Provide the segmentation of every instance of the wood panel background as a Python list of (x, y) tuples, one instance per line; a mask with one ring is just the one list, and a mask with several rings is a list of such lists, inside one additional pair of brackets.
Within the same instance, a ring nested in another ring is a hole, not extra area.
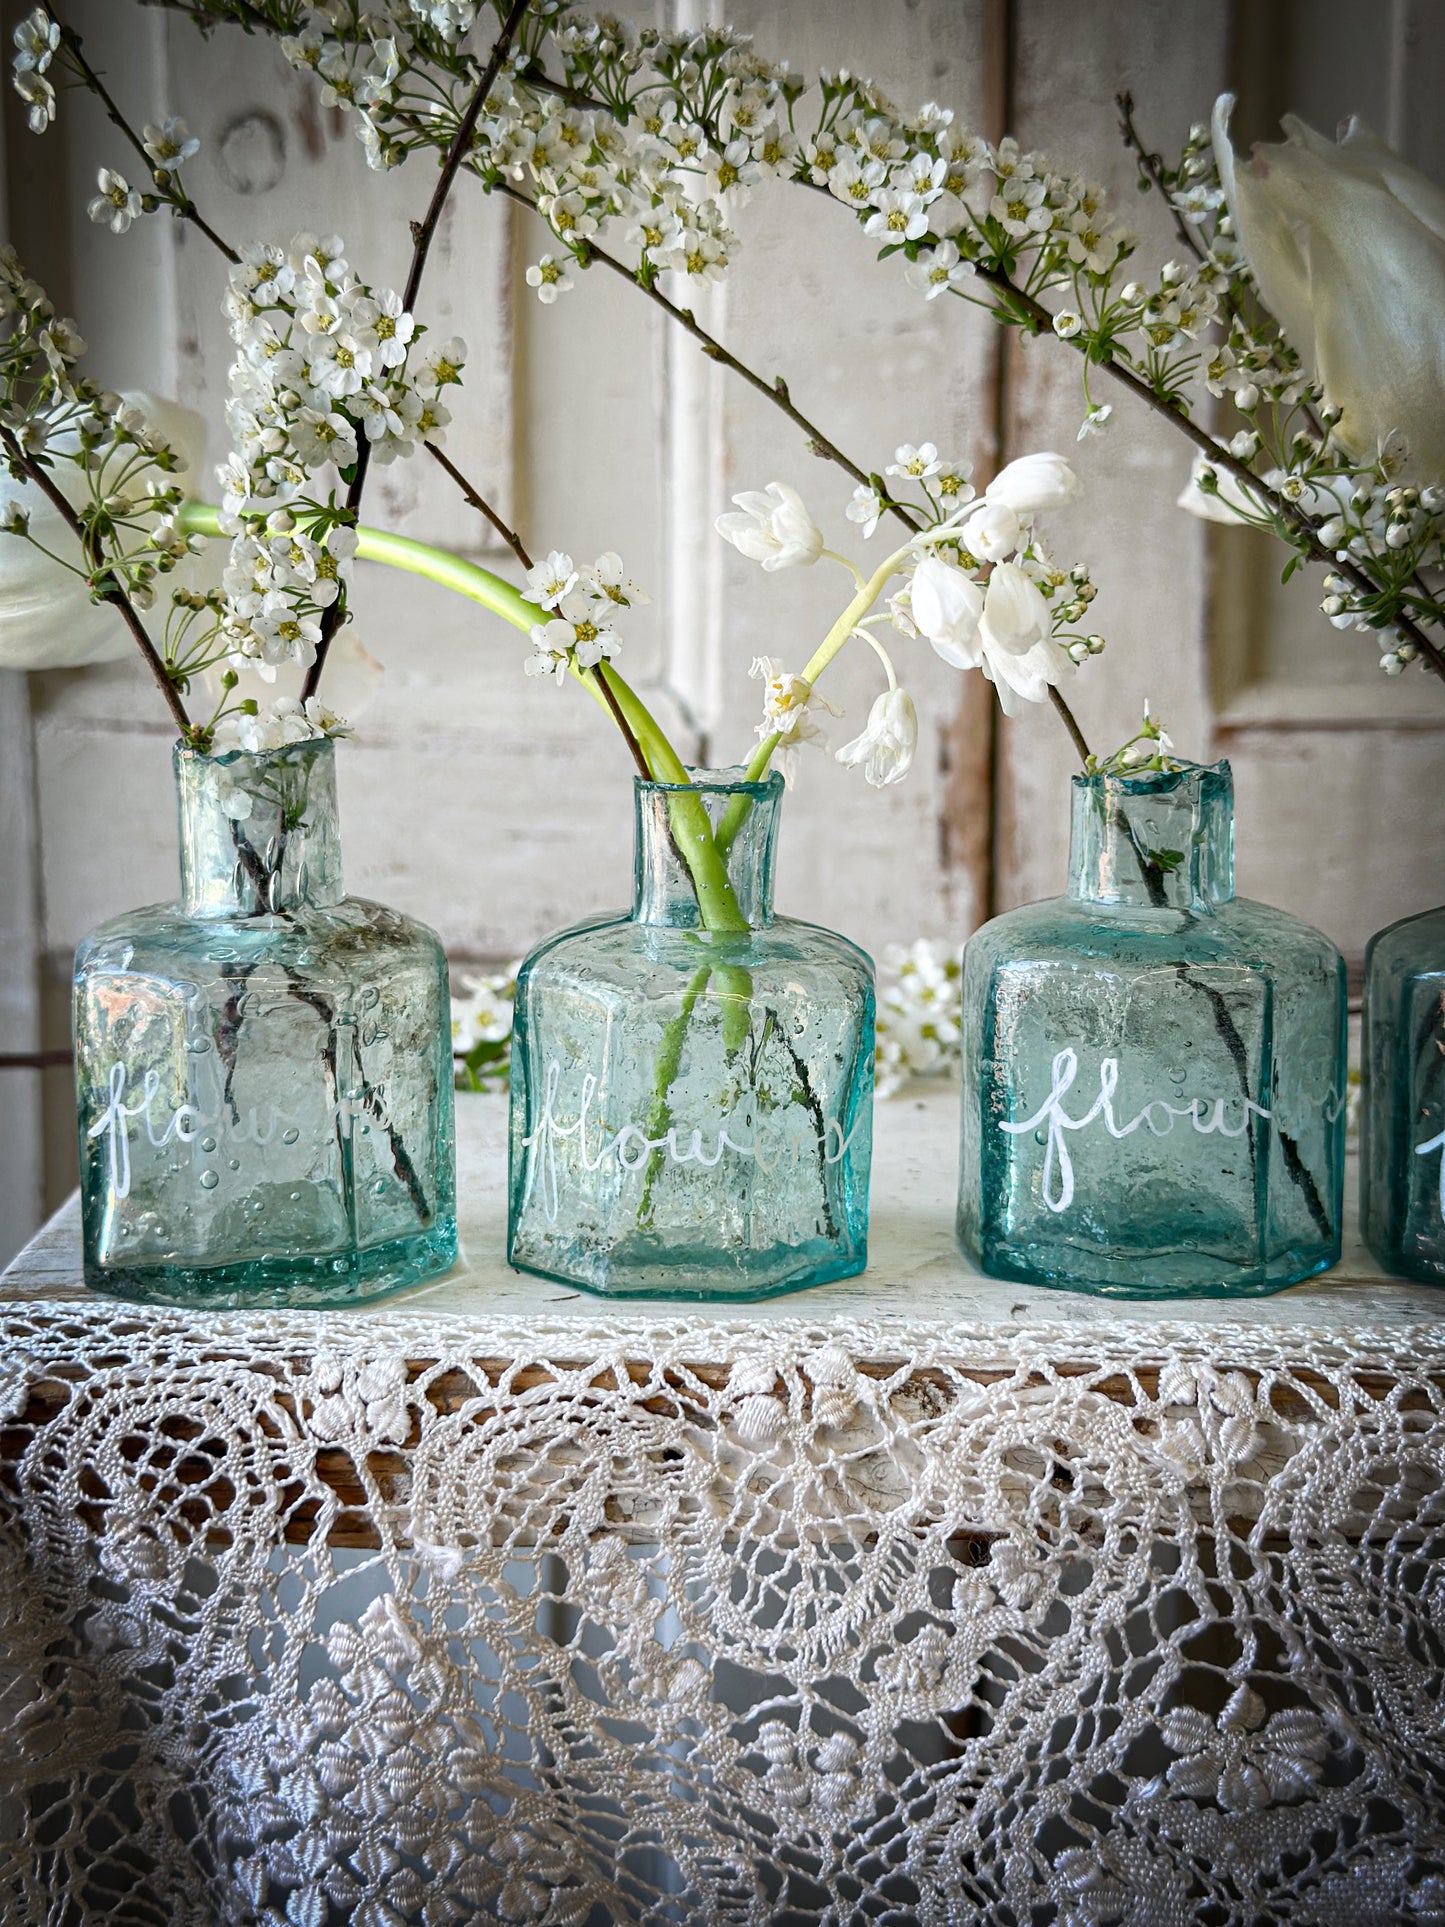
[[(1364, 638), (1340, 637), (1317, 615), (1314, 583), (1278, 588), (1279, 557), (1246, 532), (1209, 530), (1172, 506), (1189, 467), (1183, 440), (1124, 398), (1110, 434), (1078, 444), (1078, 365), (1051, 342), (1018, 344), (961, 302), (921, 302), (840, 211), (779, 185), (739, 217), (745, 248), (727, 283), (695, 301), (705, 324), (766, 376), (784, 375), (798, 404), (866, 467), (883, 466), (897, 441), (931, 439), (981, 472), (1038, 446), (1072, 452), (1089, 492), (1053, 529), (1060, 557), (1092, 562), (1109, 652), (1076, 679), (1077, 707), (1092, 742), (1125, 736), (1146, 694), (1187, 752), (1232, 755), (1240, 784), (1240, 887), (1312, 917), (1358, 958), (1370, 930), (1439, 899), (1445, 808), (1445, 700), (1416, 675), (1385, 685)], [(637, 292), (598, 270), (549, 309), (521, 281), (547, 240), (539, 222), (464, 183), (434, 251), (421, 309), (428, 325), (467, 336), (472, 356), (450, 448), (539, 550), (619, 551), (656, 600), (627, 624), (625, 664), (697, 756), (723, 761), (745, 754), (757, 715), (754, 654), (802, 660), (838, 609), (840, 576), (821, 568), (763, 577), (710, 532), (734, 489), (792, 481), (840, 546), (858, 547), (842, 514), (850, 489), (759, 396), (710, 362)], [(1427, 0), (1397, 0), (1363, 18), (1340, 0), (1232, 7), (1219, 0), (794, 0), (715, 8), (803, 70), (847, 63), (906, 104), (935, 98), (993, 137), (1005, 130), (1109, 186), (1153, 264), (1173, 251), (1167, 214), (1133, 192), (1134, 167), (1117, 140), (1113, 95), (1130, 87), (1150, 140), (1167, 150), (1231, 83), (1249, 135), (1264, 137), (1289, 103), (1323, 126), (1357, 105), (1423, 166), (1445, 173), (1436, 101), (1445, 24)], [(522, 676), (523, 639), (431, 586), (364, 567), (358, 585), (359, 635), (387, 672), (340, 769), (348, 884), (433, 922), (456, 960), (510, 957), (553, 927), (626, 899), (630, 876), (630, 766), (590, 703)], [(901, 663), (923, 721), (920, 754), (907, 783), (879, 794), (819, 755), (808, 758), (787, 809), (778, 892), (782, 909), (840, 927), (875, 952), (920, 934), (957, 943), (990, 911), (1059, 889), (1072, 751), (1050, 710), (1008, 725), (992, 715), (985, 688), (918, 649)], [(69, 950), (95, 921), (173, 890), (176, 865), (166, 730), (152, 691), (129, 665), (0, 681), (0, 1052), (64, 1046)], [(205, 212), (233, 240), (339, 228), (368, 279), (404, 275), (407, 219), (431, 189), (425, 161), (378, 181), (346, 124), (265, 43), (229, 33), (206, 45), (188, 24), (123, 0), (69, 0), (65, 10), (136, 121), (179, 111), (204, 143), (189, 182)], [(176, 223), (150, 220), (119, 239), (84, 219), (97, 165), (125, 165), (118, 136), (87, 97), (65, 95), (56, 128), (35, 141), (5, 95), (6, 235), (82, 326), (106, 382), (175, 394), (207, 415), (218, 459), (227, 354), (220, 259)], [(68, 1077), (0, 1071), (0, 1258), (73, 1178)], [(367, 517), (516, 568), (428, 463), (380, 471)], [(834, 740), (857, 731), (877, 681), (861, 651), (828, 689), (848, 712)], [(660, 17), (701, 23), (703, 0), (680, 0)], [(0, 0), (7, 41), (19, 0)]]

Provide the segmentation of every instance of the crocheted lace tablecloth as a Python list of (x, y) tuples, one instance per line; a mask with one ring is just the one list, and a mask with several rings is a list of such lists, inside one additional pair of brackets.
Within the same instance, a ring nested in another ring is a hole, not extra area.
[(465, 1262), (450, 1280), (365, 1313), (197, 1314), (118, 1306), (83, 1293), (72, 1204), (0, 1281), (0, 1916), (5, 1922), (400, 1927), (405, 1923), (987, 1923), (1007, 1927), (1348, 1927), (1445, 1921), (1445, 1294), (1375, 1279), (1358, 1250), (1330, 1277), (1267, 1300), (1112, 1303), (997, 1284), (970, 1273), (951, 1246), (956, 1101), (941, 1093), (879, 1107), (872, 1263), (863, 1278), (756, 1306), (604, 1303), (507, 1272), (501, 1260), (504, 1101), (459, 1100)]

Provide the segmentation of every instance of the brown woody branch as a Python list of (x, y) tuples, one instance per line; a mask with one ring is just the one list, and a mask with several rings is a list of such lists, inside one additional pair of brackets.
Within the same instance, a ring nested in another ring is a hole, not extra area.
[[(184, 741), (192, 742), (196, 732), (172, 679), (127, 594), (111, 576), (112, 587), (100, 592), (100, 599), (115, 607), (128, 627), (169, 708)], [(9, 463), (42, 491), (80, 544), (81, 552), (91, 570), (97, 573), (104, 562), (75, 510), (44, 467), (27, 455), (9, 428), (0, 428), (0, 444)]]
[(530, 570), (534, 564), (516, 531), (510, 529), (497, 512), (459, 470), (439, 447), (431, 443), (426, 443), (427, 452), (453, 481), (467, 502), (480, 513), (501, 537), (525, 569)]
[(87, 88), (100, 100), (108, 117), (140, 157), (153, 185), (178, 217), (185, 219), (207, 238), (233, 265), (241, 258), (204, 219), (181, 185), (177, 170), (165, 170), (170, 186), (164, 185), (158, 177), (162, 171), (146, 151), (143, 141), (122, 113), (98, 74), (85, 57), (81, 36), (59, 18), (50, 0), (44, 0), (45, 11), (60, 31), (63, 46)]
[[(423, 220), (412, 224), (413, 255), (402, 299), (403, 310), (410, 312), (414, 306), (437, 226), (459, 171), (473, 143), (477, 121), (531, 0), (514, 0), (443, 161), (438, 180)], [(339, 595), (326, 610), (316, 653), (303, 684), (303, 701), (315, 693), (332, 641), (345, 612), (345, 597)], [(345, 504), (350, 521), (355, 524), (370, 466), (370, 441), (363, 436), (358, 445), (358, 453)]]

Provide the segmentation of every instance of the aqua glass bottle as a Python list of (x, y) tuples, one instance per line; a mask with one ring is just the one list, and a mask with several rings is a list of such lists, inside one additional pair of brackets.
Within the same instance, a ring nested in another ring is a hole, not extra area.
[(1007, 913), (977, 931), (964, 952), (962, 1153), (957, 1228), (962, 1248), (987, 1274), (1102, 1295), (1158, 1298), (1269, 1293), (1325, 1269), (1339, 1258), (1344, 1157), (1345, 977), (1342, 958), (1325, 936), (1286, 913), (1234, 897), (1232, 778), (1227, 763), (1132, 775), (1075, 777), (1068, 895)]
[(181, 888), (179, 901), (118, 916), (82, 941), (75, 960), (74, 1021), (85, 1276), (92, 1288), (122, 1297), (191, 1306), (313, 1306), (360, 1303), (447, 1270), (456, 1254), (452, 1073), (447, 970), (437, 938), (420, 923), (343, 893), (331, 741), (311, 740), (266, 753), (205, 756), (177, 747)]
[(1375, 935), (1367, 947), (1362, 1048), (1363, 1080), (1361, 1119), (1361, 1228), (1366, 1244), (1384, 1269), (1394, 1275), (1445, 1285), (1445, 906), (1398, 922)]
[[(774, 850), (782, 781), (775, 773), (758, 784), (729, 771), (696, 773), (696, 787), (637, 782), (635, 895), (632, 913), (587, 922), (542, 942), (525, 961), (517, 978), (512, 1063), (509, 1257), (513, 1266), (598, 1292), (711, 1299), (760, 1297), (851, 1275), (866, 1265), (874, 1031), (873, 968), (865, 953), (832, 932), (772, 914)], [(678, 852), (699, 847), (699, 836), (718, 838), (727, 869), (722, 888), (706, 898), (713, 927), (704, 927), (697, 882)]]

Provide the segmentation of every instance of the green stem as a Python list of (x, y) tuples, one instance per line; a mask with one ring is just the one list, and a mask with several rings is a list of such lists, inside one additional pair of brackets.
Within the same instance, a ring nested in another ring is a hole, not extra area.
[[(649, 1138), (665, 1137), (673, 1122), (670, 1104), (670, 1091), (679, 1071), (684, 1042), (697, 1002), (707, 989), (712, 972), (710, 963), (697, 970), (686, 986), (678, 1014), (667, 1024), (655, 1061), (652, 1103), (647, 1129)], [(663, 1165), (664, 1151), (660, 1146), (649, 1156), (638, 1213), (638, 1227), (646, 1229), (651, 1227), (653, 1189)]]
[[(892, 552), (866, 581), (860, 579), (860, 587), (802, 670), (802, 679), (811, 686), (835, 658), (877, 600), (883, 589), (912, 551), (911, 543)], [(752, 807), (752, 799), (746, 795), (734, 798), (716, 830), (716, 844), (725, 860)], [(745, 771), (747, 782), (761, 782), (783, 737), (776, 731), (762, 739)]]

